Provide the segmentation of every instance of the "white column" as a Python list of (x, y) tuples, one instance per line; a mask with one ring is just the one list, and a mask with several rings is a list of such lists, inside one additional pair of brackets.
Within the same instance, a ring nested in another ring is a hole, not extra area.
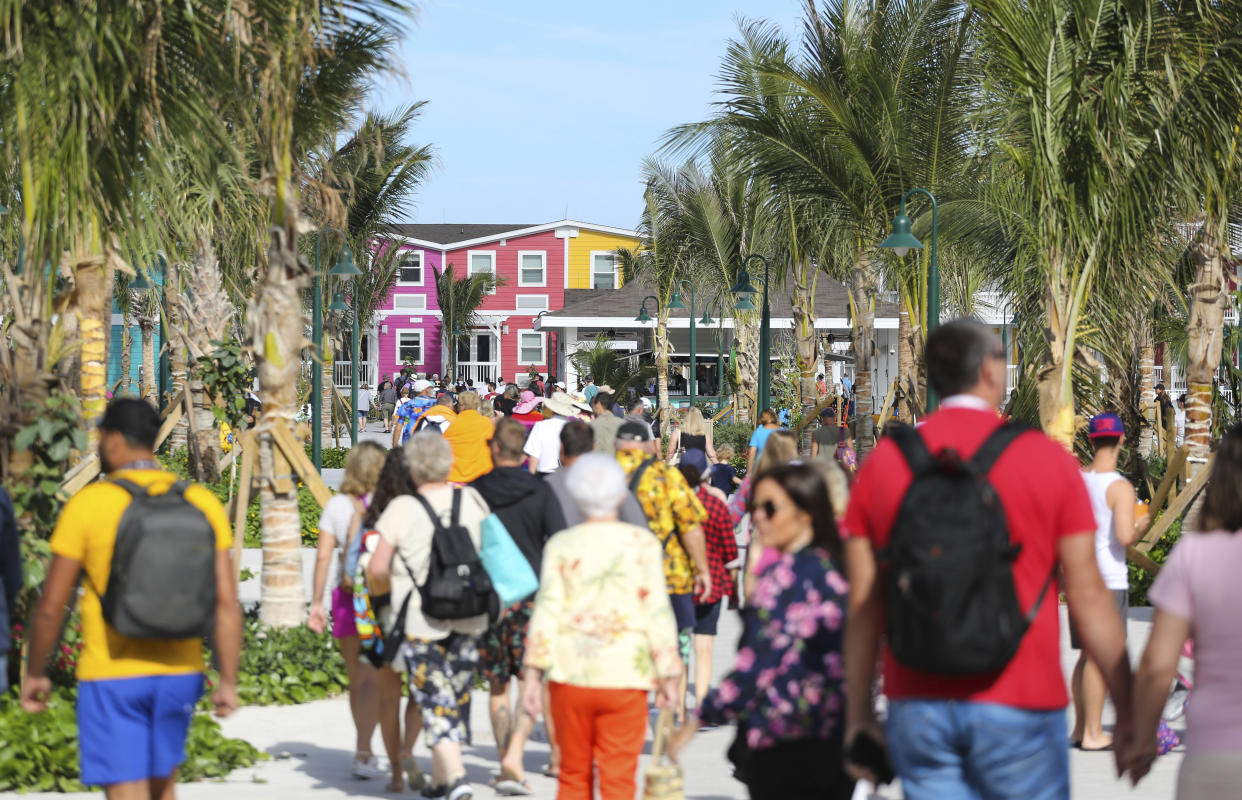
[(578, 328), (567, 328), (562, 331), (561, 339), (564, 349), (564, 374), (563, 378), (570, 393), (575, 392), (579, 375), (572, 357), (578, 346)]

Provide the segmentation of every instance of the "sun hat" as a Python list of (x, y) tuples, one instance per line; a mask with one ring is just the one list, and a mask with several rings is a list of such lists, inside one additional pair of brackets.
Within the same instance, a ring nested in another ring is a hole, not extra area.
[(614, 394), (614, 391), (610, 385), (605, 384), (597, 387), (600, 393)]
[(1124, 435), (1124, 425), (1121, 419), (1116, 414), (1104, 413), (1092, 417), (1088, 426), (1088, 437), (1092, 439), (1108, 437), (1119, 437)]
[(573, 416), (575, 412), (574, 404), (572, 398), (567, 394), (558, 390), (549, 398), (544, 401), (543, 407), (548, 410), (559, 416)]
[(539, 406), (543, 399), (536, 397), (532, 391), (528, 390), (523, 390), (520, 396), (518, 404), (513, 408), (513, 413), (518, 414), (525, 414), (529, 413)]
[(413, 382), (413, 391), (416, 393), (420, 393), (432, 387), (433, 384), (429, 381), (424, 379), (418, 379)]
[(641, 422), (631, 420), (625, 422), (619, 427), (615, 439), (619, 441), (645, 442), (652, 441), (652, 434), (649, 426)]

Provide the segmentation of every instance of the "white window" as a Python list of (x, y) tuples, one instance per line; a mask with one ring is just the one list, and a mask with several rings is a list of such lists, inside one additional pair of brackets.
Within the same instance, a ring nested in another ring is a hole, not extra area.
[(423, 364), (423, 330), (398, 330), (397, 335), (397, 361), (403, 364), (408, 363), (418, 365)]
[(591, 289), (614, 289), (618, 287), (618, 276), (617, 261), (615, 253), (611, 252), (591, 251)]
[[(494, 251), (469, 251), (467, 256), (468, 262), (467, 275), (470, 276), (483, 273), (496, 274), (496, 265), (495, 263), (496, 255)], [(494, 288), (489, 294), (495, 294)]]
[(518, 294), (515, 298), (515, 308), (519, 310), (536, 311), (548, 310), (549, 306), (549, 299), (547, 294)]
[(518, 285), (522, 287), (539, 287), (546, 286), (546, 251), (519, 251), (519, 266)]
[(426, 295), (422, 294), (398, 294), (394, 296), (394, 310), (402, 310), (425, 311), (427, 307), (427, 302)]
[(399, 254), (398, 271), (398, 284), (407, 285), (423, 285), (423, 250), (404, 250)]
[(532, 331), (518, 331), (518, 365), (545, 365), (545, 337), (543, 333)]

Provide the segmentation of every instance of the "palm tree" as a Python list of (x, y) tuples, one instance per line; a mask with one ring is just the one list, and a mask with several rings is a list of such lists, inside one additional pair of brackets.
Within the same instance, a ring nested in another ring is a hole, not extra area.
[(130, 279), (125, 273), (117, 272), (115, 276), (114, 296), (122, 321), (120, 365), (120, 381), (117, 392), (122, 395), (129, 395), (132, 390), (132, 382), (130, 376), (132, 368), (132, 314), (133, 308), (132, 295), (129, 289)]
[(133, 290), (133, 298), (134, 318), (140, 331), (141, 341), (141, 372), (140, 397), (154, 402), (158, 400), (158, 391), (156, 382), (157, 356), (154, 340), (154, 333), (159, 323), (161, 312), (159, 296), (154, 288), (150, 290)]
[(443, 270), (433, 269), (438, 306), (441, 314), (442, 364), (442, 374), (449, 375), (455, 371), (456, 351), (459, 341), (472, 328), (481, 324), (478, 312), (490, 293), (503, 283), (503, 279), (491, 273), (478, 273), (473, 275), (457, 277), (453, 263), (449, 263)]
[(641, 387), (656, 374), (653, 366), (636, 364), (633, 356), (620, 353), (611, 346), (607, 337), (601, 334), (592, 341), (581, 343), (578, 348), (570, 357), (578, 375), (589, 375), (597, 386), (609, 386), (616, 398), (625, 398), (630, 387)]
[[(850, 289), (860, 426), (856, 440), (861, 455), (870, 447), (875, 311), (877, 296), (885, 283), (900, 289), (919, 352), (926, 325), (926, 261), (907, 266), (880, 258), (878, 250), (905, 189), (921, 185), (949, 202), (973, 193), (970, 141), (972, 93), (977, 92), (965, 59), (972, 17), (956, 0), (879, 1), (865, 4), (844, 0), (831, 0), (821, 8), (807, 0), (802, 54), (794, 56), (787, 39), (770, 24), (746, 23), (737, 42), (730, 44), (720, 75), (724, 99), (721, 112), (706, 125), (726, 128), (745, 145), (736, 149), (739, 158), (797, 201), (814, 198), (832, 221), (834, 242), (820, 266), (837, 273)], [(931, 216), (920, 206), (911, 206), (914, 216)], [(679, 137), (693, 134), (693, 126), (674, 133)], [(802, 246), (786, 248), (790, 254), (802, 253)]]

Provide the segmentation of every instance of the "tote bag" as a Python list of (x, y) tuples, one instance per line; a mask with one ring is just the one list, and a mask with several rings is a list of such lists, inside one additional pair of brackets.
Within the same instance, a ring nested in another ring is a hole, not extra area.
[(481, 528), (482, 537), (480, 558), (492, 582), (503, 609), (532, 595), (538, 588), (537, 576), (504, 524), (493, 512), (484, 519)]

